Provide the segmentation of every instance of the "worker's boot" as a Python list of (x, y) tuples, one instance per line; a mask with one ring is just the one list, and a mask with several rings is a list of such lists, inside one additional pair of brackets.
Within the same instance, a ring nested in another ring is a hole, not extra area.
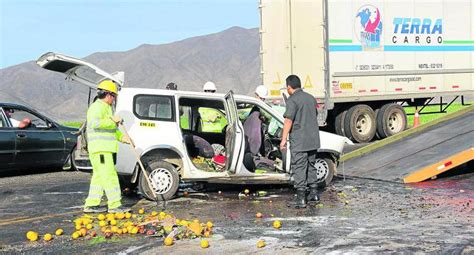
[(123, 213), (130, 212), (131, 210), (131, 208), (125, 207), (121, 205), (122, 206), (116, 207), (118, 208), (108, 209), (109, 214), (110, 213)]
[(305, 208), (307, 204), (306, 199), (306, 191), (304, 190), (297, 190), (296, 192), (296, 196), (294, 196), (293, 200), (290, 200), (287, 205), (288, 207), (297, 208)]
[(84, 213), (99, 213), (106, 212), (107, 210), (107, 208), (102, 206), (85, 206), (83, 210)]
[(318, 195), (319, 192), (317, 187), (310, 187), (309, 193), (307, 197), (307, 200), (309, 204), (315, 204), (320, 202), (320, 199)]

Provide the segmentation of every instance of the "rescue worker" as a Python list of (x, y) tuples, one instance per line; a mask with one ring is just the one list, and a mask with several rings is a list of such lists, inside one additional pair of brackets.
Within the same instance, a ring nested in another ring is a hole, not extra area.
[(172, 82), (171, 82), (167, 84), (166, 87), (167, 90), (178, 90), (177, 84), (176, 84)]
[(215, 84), (213, 82), (209, 81), (207, 81), (203, 86), (203, 90), (204, 92), (215, 93), (217, 89), (216, 88)]
[[(271, 116), (265, 116), (266, 119), (270, 118), (270, 122), (267, 130), (270, 135), (275, 136), (277, 135), (277, 131), (283, 127), (279, 121)], [(263, 85), (258, 85), (255, 91), (255, 97), (265, 102), (265, 101), (268, 96), (268, 89)], [(285, 108), (281, 106), (274, 104), (269, 104), (270, 106), (281, 114), (283, 114), (285, 110)]]
[[(89, 153), (89, 157), (93, 170), (88, 197), (85, 202), (84, 213), (92, 213), (109, 211), (109, 213), (124, 212), (131, 210), (121, 205), (121, 191), (118, 176), (115, 168), (116, 154), (118, 150), (118, 141), (125, 143), (131, 144), (131, 138), (121, 133), (118, 128), (118, 124), (122, 122), (122, 118), (112, 113), (112, 105), (117, 96), (118, 90), (116, 84), (110, 80), (104, 80), (98, 86), (97, 99), (89, 108), (87, 112), (87, 148)], [(108, 202), (108, 210), (100, 205), (101, 199), (105, 191)]]
[[(296, 190), (296, 195), (293, 200), (288, 203), (288, 207), (303, 208), (307, 206), (307, 200), (312, 203), (316, 203), (319, 201), (317, 185), (317, 169), (313, 166), (316, 160), (317, 150), (320, 146), (319, 129), (317, 117), (317, 103), (314, 97), (301, 89), (301, 82), (298, 76), (294, 75), (289, 75), (286, 80), (286, 87), (290, 96), (286, 103), (286, 110), (284, 114), (285, 119), (280, 147), (282, 151), (286, 150), (286, 145), (288, 134), (290, 139), (292, 177), (294, 181), (294, 186)], [(307, 199), (306, 192), (309, 187), (309, 195)]]

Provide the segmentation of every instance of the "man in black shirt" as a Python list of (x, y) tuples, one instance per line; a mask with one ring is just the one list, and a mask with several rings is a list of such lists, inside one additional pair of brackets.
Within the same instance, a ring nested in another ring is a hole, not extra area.
[(314, 97), (301, 89), (301, 82), (298, 76), (294, 75), (289, 75), (286, 80), (286, 86), (287, 90), (290, 95), (286, 103), (286, 110), (284, 114), (285, 119), (280, 147), (282, 151), (286, 150), (286, 145), (288, 134), (289, 136), (291, 155), (291, 171), (296, 191), (296, 195), (294, 200), (289, 202), (288, 206), (299, 208), (305, 208), (307, 203), (306, 192), (309, 186), (309, 202), (318, 202), (317, 177), (317, 171), (314, 166), (316, 158), (317, 150), (320, 146), (319, 131), (317, 116), (317, 103)]

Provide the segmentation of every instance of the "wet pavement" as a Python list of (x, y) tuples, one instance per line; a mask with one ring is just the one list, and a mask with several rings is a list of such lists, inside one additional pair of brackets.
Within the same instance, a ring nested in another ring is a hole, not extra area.
[[(98, 252), (113, 253), (140, 253), (149, 254), (158, 253), (191, 254), (212, 253), (216, 254), (231, 253), (249, 254), (254, 253), (271, 254), (306, 253), (378, 253), (382, 252), (405, 253), (422, 252), (468, 254), (474, 253), (474, 172), (448, 177), (413, 185), (355, 178), (336, 178), (333, 184), (323, 192), (320, 204), (303, 209), (287, 209), (286, 202), (292, 195), (287, 186), (219, 186), (202, 193), (194, 192), (166, 203), (166, 212), (174, 214), (177, 218), (212, 220), (215, 225), (209, 248), (205, 250), (199, 247), (199, 240), (179, 240), (171, 247), (163, 246), (163, 239), (138, 235), (103, 240), (99, 242), (92, 240), (71, 240), (70, 235), (74, 230), (73, 219), (81, 215), (80, 209), (86, 196), (89, 179), (89, 174), (76, 172), (56, 172), (0, 178), (0, 253), (30, 252), (35, 253), (60, 253), (65, 254)], [(25, 234), (29, 229), (42, 233), (51, 232), (60, 227), (65, 230), (65, 235), (56, 238), (50, 242), (41, 241), (33, 242), (26, 241)], [(149, 212), (160, 209), (152, 202), (135, 197), (125, 197), (124, 202), (136, 210), (143, 207)], [(266, 240), (267, 247), (258, 249), (255, 243), (260, 239)], [(251, 192), (249, 196), (239, 198), (238, 194), (247, 187)], [(273, 220), (281, 220), (282, 228), (278, 230), (272, 227)], [(254, 195), (259, 190), (268, 191), (267, 195), (262, 197)], [(260, 220), (254, 216), (259, 211), (265, 216)]]

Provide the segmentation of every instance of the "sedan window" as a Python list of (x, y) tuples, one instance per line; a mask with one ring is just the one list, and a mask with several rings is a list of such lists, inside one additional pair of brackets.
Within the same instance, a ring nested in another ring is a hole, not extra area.
[(48, 126), (48, 122), (38, 116), (26, 111), (19, 109), (5, 109), (6, 112), (8, 112), (9, 117), (13, 127), (18, 127), (19, 123), (26, 119), (30, 119), (31, 123), (30, 127), (45, 128), (49, 127)]

